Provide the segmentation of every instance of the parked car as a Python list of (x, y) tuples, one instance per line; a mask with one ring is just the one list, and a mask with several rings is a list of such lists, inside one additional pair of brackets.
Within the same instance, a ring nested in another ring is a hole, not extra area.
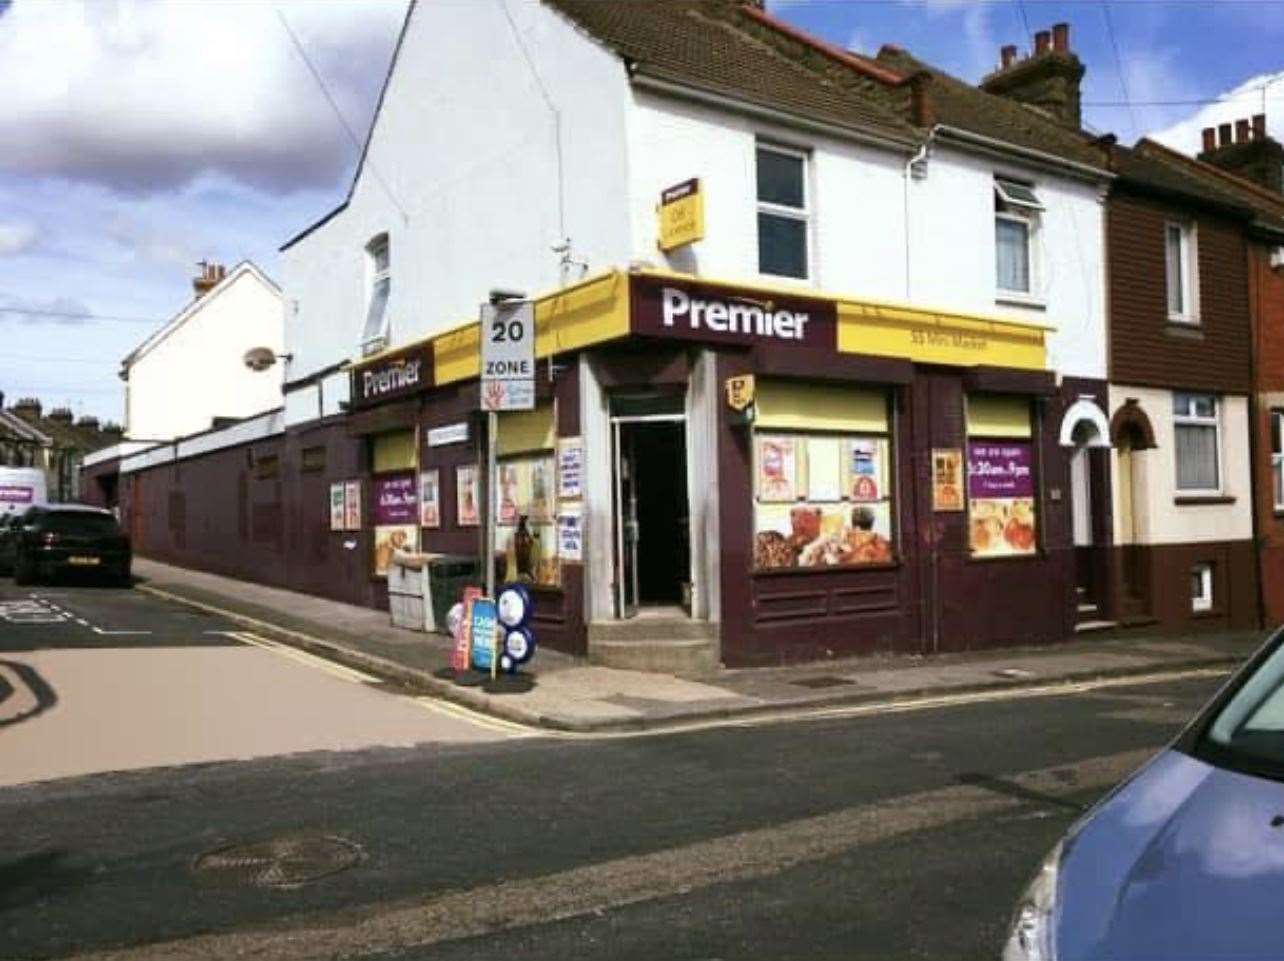
[(12, 576), (14, 555), (16, 544), (16, 533), (21, 520), (21, 514), (14, 512), (0, 513), (0, 574)]
[(130, 584), (132, 557), (131, 543), (110, 511), (84, 505), (52, 504), (27, 510), (15, 524), (10, 524), (8, 540), (12, 541), (12, 569), (16, 584), (28, 584), (69, 571), (93, 572), (121, 584)]
[(1248, 662), (1174, 742), (1084, 816), (1047, 857), (1017, 905), (1003, 957), (1008, 961), (1019, 959), (1208, 961), (1283, 957), (1280, 917), (1284, 896), (1284, 633), (1282, 629)]

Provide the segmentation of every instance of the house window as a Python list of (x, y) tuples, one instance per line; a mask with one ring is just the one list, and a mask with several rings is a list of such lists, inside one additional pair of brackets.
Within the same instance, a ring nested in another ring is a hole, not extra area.
[(756, 152), (757, 174), (757, 219), (760, 274), (805, 279), (809, 277), (809, 210), (806, 169), (806, 154), (786, 148), (759, 144)]
[(1173, 397), (1173, 406), (1177, 491), (1188, 493), (1220, 493), (1220, 465), (1218, 400), (1214, 395), (1177, 393)]
[(1213, 598), (1212, 565), (1208, 563), (1196, 563), (1191, 569), (1191, 606), (1193, 612), (1211, 611)]
[(1194, 233), (1191, 224), (1169, 223), (1165, 227), (1165, 251), (1168, 316), (1170, 321), (1195, 324), (1199, 322), (1195, 290), (1195, 280), (1193, 266)]
[(1000, 293), (1032, 296), (1036, 290), (1035, 242), (1044, 208), (1031, 186), (1003, 178), (996, 178), (994, 182), (995, 204), (996, 282)]
[(380, 234), (366, 246), (368, 280), (367, 313), (361, 337), (362, 355), (369, 355), (385, 347), (388, 341), (389, 319), (387, 308), (390, 292), (390, 256), (388, 234)]
[(303, 448), (301, 455), (301, 470), (306, 473), (310, 473), (323, 471), (326, 466), (326, 458), (327, 450), (324, 445)]
[(1276, 511), (1284, 511), (1284, 445), (1281, 440), (1284, 436), (1284, 410), (1272, 410), (1270, 415), (1271, 419), (1271, 453), (1273, 504)]

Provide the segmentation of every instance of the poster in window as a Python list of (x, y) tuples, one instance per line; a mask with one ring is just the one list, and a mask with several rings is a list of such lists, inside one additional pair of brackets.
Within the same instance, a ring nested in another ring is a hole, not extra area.
[(344, 509), (344, 526), (347, 531), (357, 531), (361, 529), (361, 481), (355, 480), (345, 482)]
[(386, 576), (394, 553), (399, 550), (404, 551), (413, 551), (417, 550), (418, 528), (414, 523), (404, 524), (376, 525), (374, 529), (374, 575), (380, 577)]
[(583, 534), (582, 511), (578, 504), (562, 505), (558, 515), (557, 528), (557, 552), (560, 559), (577, 563), (583, 560)]
[(519, 511), (520, 464), (515, 463), (498, 464), (497, 523), (504, 525), (512, 525), (517, 523)]
[(479, 526), (479, 473), (476, 465), (461, 465), (456, 467), (456, 489), (457, 525), (462, 526)]
[(841, 500), (842, 495), (842, 458), (840, 441), (836, 438), (825, 438), (811, 437), (806, 440), (807, 460), (807, 496), (809, 500), (817, 502), (829, 502)]
[(963, 488), (963, 462), (962, 451), (956, 448), (932, 450), (933, 508), (935, 512), (955, 512), (962, 511), (964, 507)]
[(532, 524), (525, 515), (520, 515), (517, 524), (512, 527), (495, 527), (495, 555), (502, 561), (503, 580), (537, 584), (543, 586), (557, 586), (560, 582), (557, 527), (553, 524)]
[(553, 523), (553, 511), (551, 493), (551, 481), (554, 463), (552, 459), (540, 458), (531, 463), (529, 469), (529, 501), (527, 505), (527, 512), (532, 523), (544, 524)]
[(415, 477), (409, 472), (375, 477), (372, 482), (373, 496), (373, 521), (376, 526), (415, 525), (418, 514), (418, 507)]
[(562, 438), (558, 443), (557, 455), (558, 489), (557, 495), (559, 499), (571, 499), (580, 498), (583, 494), (583, 472), (584, 450), (583, 441), (581, 437)]
[(1032, 444), (1022, 441), (969, 442), (967, 454), (969, 521), (969, 546), (974, 557), (993, 557), (1029, 555), (1035, 553), (1037, 547)]
[(797, 454), (795, 438), (759, 434), (756, 438), (757, 489), (759, 500), (770, 502), (785, 502), (794, 500), (797, 495)]
[(853, 502), (875, 502), (886, 496), (884, 477), (884, 442), (876, 438), (856, 438), (848, 442), (848, 472), (847, 495)]
[(440, 503), (440, 476), (438, 468), (421, 472), (419, 480), (420, 484), (419, 497), (420, 527), (435, 529), (440, 527), (441, 520)]
[(330, 531), (345, 531), (345, 486), (343, 482), (331, 484), (329, 489), (330, 521)]
[(891, 508), (887, 501), (858, 504), (844, 503), (819, 504), (809, 503), (759, 505), (757, 509), (754, 551), (754, 568), (761, 569), (816, 568), (890, 563), (895, 560), (891, 539)]

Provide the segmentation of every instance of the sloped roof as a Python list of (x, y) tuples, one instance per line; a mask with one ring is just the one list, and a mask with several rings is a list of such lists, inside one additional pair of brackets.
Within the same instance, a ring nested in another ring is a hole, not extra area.
[(800, 41), (794, 31), (773, 28), (773, 19), (732, 0), (655, 0), (646, 3), (629, 0), (543, 0), (626, 61), (635, 73), (713, 92), (823, 122), (860, 128), (874, 134), (909, 143), (916, 139), (917, 131), (893, 108), (895, 99), (882, 91), (885, 85), (840, 62), (827, 63), (821, 46)]
[(1156, 155), (1152, 142), (1143, 139), (1134, 148), (1114, 147), (1113, 154), (1118, 185), (1167, 196), (1199, 206), (1214, 209), (1231, 216), (1246, 220), (1252, 217), (1250, 209), (1231, 192), (1199, 176), (1188, 168)]
[(8, 433), (21, 441), (39, 446), (51, 446), (53, 442), (50, 436), (12, 411), (0, 409), (0, 432)]
[[(1037, 108), (997, 94), (989, 93), (925, 63), (899, 47), (885, 46), (878, 52), (877, 63), (904, 72), (924, 72), (931, 76), (930, 97), (936, 120), (940, 123), (1010, 144), (1046, 153), (1081, 164), (1105, 170), (1104, 156), (1079, 133), (1061, 124)], [(901, 109), (908, 111), (909, 106), (906, 100)]]
[(1192, 189), (1199, 190), (1221, 202), (1250, 212), (1259, 223), (1272, 230), (1284, 232), (1284, 196), (1220, 168), (1183, 154), (1153, 140), (1141, 139), (1132, 152), (1135, 164), (1138, 159), (1148, 164), (1151, 173), (1171, 179), (1180, 177)]

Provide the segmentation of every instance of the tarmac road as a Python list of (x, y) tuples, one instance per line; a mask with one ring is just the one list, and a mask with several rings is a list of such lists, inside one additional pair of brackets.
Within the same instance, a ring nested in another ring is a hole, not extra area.
[[(997, 956), (1012, 903), (1039, 859), (1082, 809), (1169, 738), (1219, 683), (1208, 677), (898, 713), (607, 739), (508, 736), (458, 718), (429, 715), (429, 726), (451, 721), (463, 737), (394, 745), (392, 735), (366, 736), (365, 704), (335, 737), (367, 741), (336, 749), (84, 776), (0, 790), (0, 957), (152, 959), (299, 958), (451, 959), (538, 958), (976, 958)], [(227, 683), (273, 668), (305, 672), (326, 687), (396, 704), (407, 700), (247, 646), (197, 640), (217, 624), (184, 635), (199, 654), (247, 658)], [(239, 701), (236, 711), (265, 711), (272, 684)], [(68, 653), (63, 648), (16, 654), (10, 641), (3, 660)], [(283, 715), (259, 713), (258, 728), (266, 738)], [(303, 746), (315, 712), (286, 739)], [(11, 732), (40, 722), (38, 718), (0, 729), (0, 752)], [(66, 676), (40, 660), (55, 689)], [(228, 846), (271, 842), (272, 851)]]

